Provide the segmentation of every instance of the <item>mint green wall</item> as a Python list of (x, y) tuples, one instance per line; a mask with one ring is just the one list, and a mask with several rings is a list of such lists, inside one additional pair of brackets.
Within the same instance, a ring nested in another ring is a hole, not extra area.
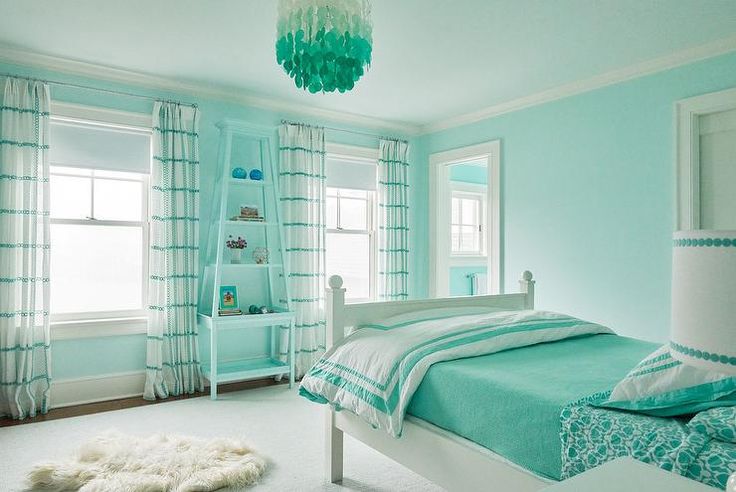
[[(674, 216), (673, 102), (682, 98), (736, 86), (736, 54), (730, 54), (460, 127), (411, 139), (411, 296), (424, 298), (428, 291), (428, 154), (498, 138), (502, 140), (503, 241), (506, 291), (515, 291), (521, 270), (531, 269), (538, 281), (538, 306), (604, 322), (621, 333), (654, 340), (666, 340), (669, 320), (670, 238)], [(124, 86), (0, 63), (0, 71), (81, 83), (197, 102), (201, 109), (201, 217), (209, 217), (217, 144), (216, 121), (226, 117), (275, 126), (282, 116), (319, 124), (324, 122), (213, 100), (199, 100), (189, 96)], [(140, 370), (144, 363), (144, 339), (142, 335), (53, 341), (53, 371), (56, 379)], [(131, 111), (150, 112), (151, 102), (79, 90), (53, 87), (53, 99)], [(243, 339), (223, 339), (224, 357), (239, 357), (241, 350), (263, 351), (266, 341), (257, 340), (247, 348)], [(328, 132), (329, 141), (359, 145), (377, 145), (374, 139), (338, 132)]]
[(537, 307), (561, 311), (607, 324), (620, 333), (663, 342), (669, 333), (671, 238), (674, 220), (674, 156), (673, 103), (680, 99), (736, 86), (736, 52), (707, 60), (433, 134), (422, 137), (428, 154), (495, 139), (502, 140), (503, 239), (506, 292), (517, 290), (519, 274), (527, 268), (537, 277)]
[[(282, 118), (349, 129), (367, 130), (285, 113), (278, 113), (228, 102), (196, 98), (192, 96), (136, 87), (132, 87), (25, 67), (0, 63), (0, 71), (21, 75), (82, 84), (107, 89), (115, 89), (158, 97), (198, 103), (201, 112), (200, 129), (201, 193), (202, 240), (208, 236), (207, 224), (212, 204), (216, 202), (213, 192), (217, 154), (218, 133), (213, 124), (224, 118), (239, 119), (276, 128)], [(145, 366), (145, 335), (129, 335), (125, 336), (90, 338), (71, 340), (53, 340), (52, 345), (52, 370), (55, 380), (142, 370)], [(147, 100), (52, 85), (51, 93), (54, 100), (150, 114), (153, 103)], [(220, 356), (225, 359), (265, 354), (267, 344), (265, 335), (247, 339), (234, 330), (220, 336)], [(418, 225), (410, 237), (413, 249), (411, 272), (421, 272), (411, 277), (410, 294), (415, 297), (426, 295), (426, 267), (422, 260), (427, 257), (426, 225)], [(415, 223), (420, 212), (412, 206), (419, 201), (415, 196), (426, 188), (426, 178), (416, 158), (425, 154), (415, 140), (410, 140), (411, 181), (410, 204)], [(377, 138), (327, 130), (327, 141), (346, 144), (377, 147)], [(203, 357), (208, 357), (208, 340), (202, 340), (201, 349)], [(380, 130), (377, 134), (402, 136), (391, 130)]]
[(463, 164), (457, 164), (450, 166), (450, 180), (453, 181), (477, 184), (487, 184), (488, 172), (486, 167), (482, 166)]

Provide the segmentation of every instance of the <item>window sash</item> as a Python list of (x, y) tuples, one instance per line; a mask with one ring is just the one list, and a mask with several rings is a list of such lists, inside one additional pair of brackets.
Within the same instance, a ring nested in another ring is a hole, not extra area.
[[(345, 188), (329, 188), (329, 190), (334, 190), (334, 194), (328, 191), (327, 197), (336, 199), (336, 228), (328, 230), (338, 231), (361, 232), (372, 232), (374, 229), (373, 225), (375, 220), (373, 211), (374, 193), (370, 190), (358, 190), (361, 191), (365, 191), (368, 197), (364, 198), (347, 196), (343, 197), (340, 191)], [(347, 229), (342, 227), (341, 211), (342, 207), (342, 200), (363, 201), (366, 205), (366, 227), (363, 229)]]
[[(458, 227), (460, 231), (458, 238), (459, 249), (453, 249), (452, 236), (450, 238), (451, 256), (485, 256), (485, 235), (482, 227), (485, 222), (485, 209), (486, 205), (485, 195), (478, 193), (454, 191), (451, 194), (451, 206), (453, 200), (458, 199), (458, 206), (457, 221), (452, 220), (452, 212), (449, 217), (451, 217), (449, 231), (452, 234), (453, 226)], [(471, 200), (476, 202), (477, 212), (477, 222), (464, 220), (463, 207), (463, 200)], [(462, 229), (473, 225), (474, 230), (472, 243), (478, 242), (478, 249), (468, 250), (463, 250), (463, 238)]]
[[(369, 240), (369, 298), (360, 298), (348, 297), (349, 302), (367, 302), (376, 299), (377, 293), (377, 235), (375, 229), (375, 224), (377, 220), (375, 216), (376, 211), (375, 202), (375, 192), (371, 190), (358, 190), (366, 192), (366, 198), (346, 197), (341, 197), (341, 192), (344, 188), (328, 187), (327, 196), (336, 199), (336, 228), (326, 228), (326, 234), (350, 234), (354, 235), (358, 234), (368, 236)], [(346, 229), (341, 227), (341, 198), (348, 200), (360, 200), (366, 202), (366, 229)]]
[[(125, 181), (140, 183), (142, 188), (141, 199), (141, 221), (130, 221), (99, 219), (90, 218), (80, 219), (50, 218), (50, 224), (60, 225), (104, 226), (127, 227), (134, 227), (141, 228), (142, 238), (142, 281), (140, 309), (128, 310), (87, 311), (67, 313), (50, 313), (50, 323), (79, 321), (139, 318), (147, 317), (148, 311), (146, 307), (148, 302), (149, 258), (149, 238), (150, 234), (149, 207), (149, 175), (139, 174), (140, 179), (98, 177), (98, 179)], [(90, 195), (90, 211), (94, 215), (94, 185)], [(78, 176), (81, 177), (88, 177), (94, 181), (94, 169), (91, 176)], [(52, 174), (63, 174), (50, 172)]]
[[(82, 171), (89, 171), (89, 174), (81, 173), (75, 173), (67, 171), (55, 171), (53, 167), (63, 167), (66, 169), (76, 169), (68, 166), (58, 166), (52, 163), (50, 166), (50, 176), (55, 176), (90, 179), (89, 214), (86, 219), (72, 219), (57, 217), (52, 217), (51, 221), (68, 220), (93, 220), (98, 226), (105, 222), (115, 222), (115, 225), (125, 225), (116, 223), (121, 222), (135, 222), (142, 223), (143, 219), (147, 216), (147, 204), (148, 176), (144, 174), (132, 173), (127, 173), (138, 176), (137, 178), (133, 177), (105, 176), (96, 176), (95, 172), (106, 172), (106, 170), (101, 170), (81, 168), (76, 168)], [(142, 207), (142, 216), (141, 221), (123, 221), (103, 219), (99, 220), (95, 218), (95, 183), (102, 181), (115, 181), (141, 184), (141, 194), (143, 202)]]

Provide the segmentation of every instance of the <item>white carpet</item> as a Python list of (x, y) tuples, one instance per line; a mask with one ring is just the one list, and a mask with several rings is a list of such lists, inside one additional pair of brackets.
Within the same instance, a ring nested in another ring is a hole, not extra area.
[(115, 429), (128, 434), (164, 433), (196, 436), (204, 438), (226, 437), (243, 440), (269, 461), (268, 469), (259, 484), (245, 490), (264, 491), (341, 491), (348, 490), (371, 491), (437, 491), (441, 489), (362, 444), (347, 437), (345, 447), (345, 479), (341, 485), (325, 484), (323, 477), (323, 463), (324, 446), (322, 406), (308, 402), (284, 385), (221, 395), (221, 399), (214, 402), (205, 397), (171, 402), (86, 416), (0, 428), (0, 491), (20, 491), (26, 486), (25, 479), (33, 464), (53, 460), (63, 460), (72, 455), (84, 442), (109, 429)]

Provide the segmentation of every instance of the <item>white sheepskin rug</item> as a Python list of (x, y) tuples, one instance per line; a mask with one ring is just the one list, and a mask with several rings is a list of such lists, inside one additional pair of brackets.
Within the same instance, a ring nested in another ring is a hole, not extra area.
[(33, 488), (52, 491), (79, 490), (86, 492), (116, 492), (211, 491), (226, 487), (243, 487), (255, 484), (266, 469), (266, 461), (238, 440), (222, 438), (208, 440), (185, 436), (168, 435), (156, 435), (148, 437), (129, 436), (116, 431), (108, 431), (83, 445), (74, 460), (36, 465), (29, 474), (29, 485)]

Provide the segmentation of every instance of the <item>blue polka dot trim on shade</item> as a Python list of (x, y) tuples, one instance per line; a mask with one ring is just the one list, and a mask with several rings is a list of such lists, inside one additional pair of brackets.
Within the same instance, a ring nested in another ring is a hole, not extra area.
[(707, 361), (729, 365), (736, 367), (736, 357), (730, 357), (726, 355), (707, 352), (684, 346), (671, 341), (670, 346), (671, 349), (684, 355)]
[(736, 247), (736, 240), (729, 238), (701, 238), (697, 239), (692, 238), (673, 239), (673, 247)]

